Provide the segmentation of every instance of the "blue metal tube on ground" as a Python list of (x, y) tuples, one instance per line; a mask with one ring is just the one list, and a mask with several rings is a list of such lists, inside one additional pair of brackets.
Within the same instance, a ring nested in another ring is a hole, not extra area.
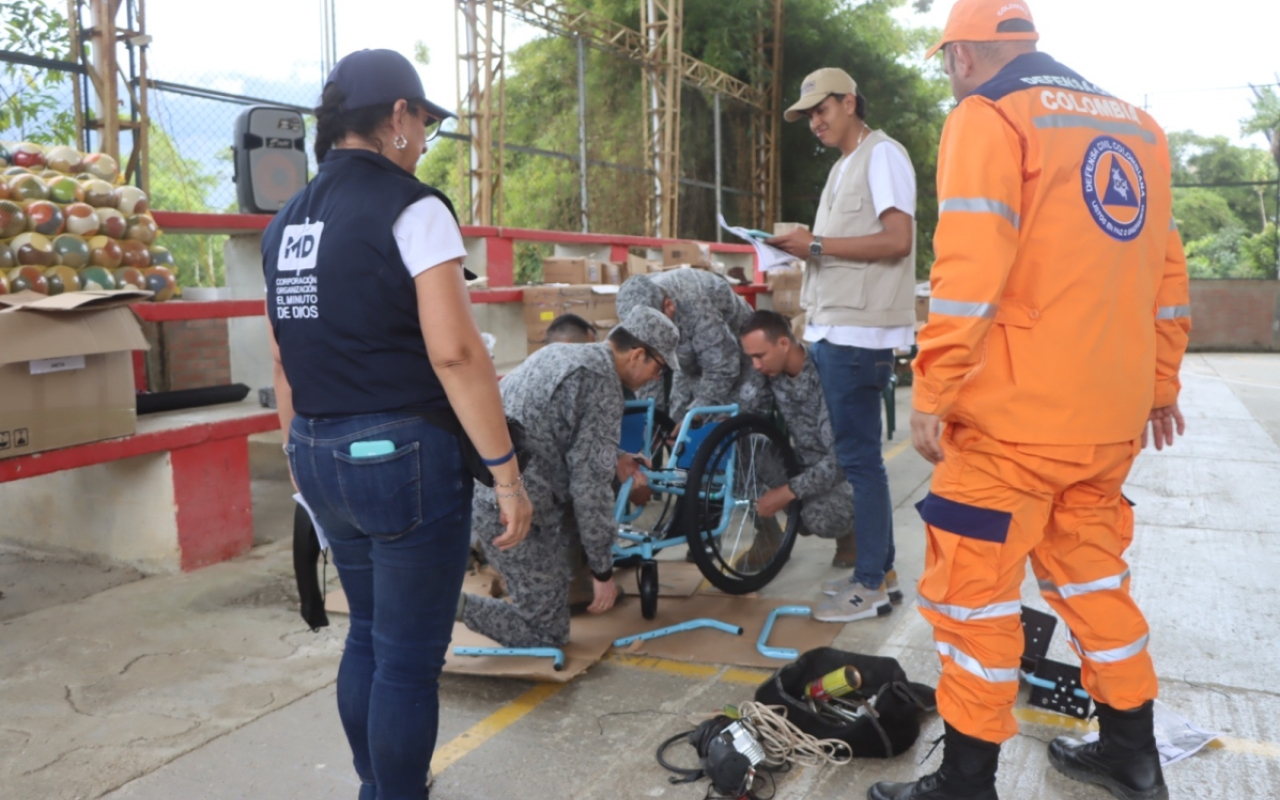
[(798, 650), (791, 648), (782, 648), (769, 646), (768, 641), (776, 620), (780, 616), (802, 616), (807, 617), (811, 615), (811, 609), (806, 606), (782, 606), (773, 610), (769, 615), (758, 639), (757, 646), (758, 651), (766, 657), (787, 660), (794, 660), (800, 656)]
[(553, 666), (556, 671), (561, 671), (565, 663), (565, 656), (563, 650), (556, 648), (508, 648), (468, 647), (454, 647), (453, 651), (454, 655), (471, 657), (488, 656), (512, 657), (519, 656), (553, 658)]
[(649, 640), (681, 632), (705, 628), (711, 628), (735, 635), (742, 635), (743, 629), (739, 626), (733, 625), (709, 618), (700, 618), (647, 632), (620, 638), (613, 642), (614, 647), (624, 647), (634, 642)]

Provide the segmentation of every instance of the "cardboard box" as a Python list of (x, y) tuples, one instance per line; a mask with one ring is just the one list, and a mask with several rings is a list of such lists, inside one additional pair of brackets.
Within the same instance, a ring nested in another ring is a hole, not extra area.
[[(547, 329), (556, 318), (567, 313), (572, 313), (589, 320), (591, 319), (593, 299), (595, 295), (591, 285), (529, 286), (524, 288), (524, 318), (526, 326), (527, 340), (530, 345), (543, 343)], [(615, 295), (617, 288), (611, 287)]]
[(773, 309), (785, 317), (792, 318), (801, 313), (800, 297), (803, 275), (803, 271), (796, 269), (776, 269), (769, 271), (766, 280), (772, 294)]
[(600, 284), (605, 282), (605, 262), (580, 257), (578, 258), (548, 258), (543, 260), (543, 284), (569, 284), (573, 285), (590, 284)]
[(608, 285), (621, 286), (631, 275), (630, 264), (626, 262), (605, 262), (605, 279), (603, 283)]
[(30, 291), (0, 297), (0, 416), (0, 459), (136, 433), (136, 403), (132, 351), (150, 348), (128, 304), (151, 296), (151, 292), (106, 292), (86, 291), (47, 297)]
[(809, 226), (803, 223), (789, 222), (776, 222), (773, 226), (773, 236), (779, 236), (784, 235), (798, 229), (809, 230)]
[(709, 268), (711, 264), (711, 256), (709, 245), (705, 243), (682, 241), (664, 243), (662, 263), (664, 267), (672, 267), (685, 265), (703, 268)]
[(628, 254), (627, 261), (627, 267), (628, 277), (641, 274), (646, 274), (652, 271), (650, 262), (644, 257), (633, 254)]

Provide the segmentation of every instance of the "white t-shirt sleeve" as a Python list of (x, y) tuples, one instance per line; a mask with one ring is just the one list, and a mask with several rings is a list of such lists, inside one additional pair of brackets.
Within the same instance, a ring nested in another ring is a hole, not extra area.
[(411, 277), (415, 277), (440, 264), (467, 257), (460, 229), (440, 198), (429, 196), (406, 207), (393, 224), (393, 234), (403, 260)]
[(914, 218), (916, 211), (916, 184), (913, 169), (906, 155), (891, 143), (882, 141), (872, 152), (868, 169), (868, 177), (873, 204), (878, 217), (892, 207), (901, 210)]

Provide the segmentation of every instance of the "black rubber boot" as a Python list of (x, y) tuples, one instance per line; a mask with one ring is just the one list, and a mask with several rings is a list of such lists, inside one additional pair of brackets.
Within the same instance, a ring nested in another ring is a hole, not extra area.
[(1099, 741), (1087, 743), (1070, 737), (1058, 737), (1049, 744), (1048, 751), (1051, 763), (1064, 774), (1079, 781), (1100, 785), (1122, 800), (1167, 800), (1168, 792), (1163, 776), (1153, 728), (1153, 700), (1136, 709), (1121, 711), (1100, 703), (1095, 705), (1100, 727)]
[(965, 735), (947, 724), (945, 729), (943, 761), (937, 772), (927, 775), (912, 783), (880, 782), (868, 789), (867, 800), (998, 800), (995, 782), (1000, 749), (1000, 745)]

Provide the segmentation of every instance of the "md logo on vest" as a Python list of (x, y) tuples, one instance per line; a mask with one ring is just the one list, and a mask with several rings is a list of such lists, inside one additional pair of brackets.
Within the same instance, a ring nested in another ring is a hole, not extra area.
[(304, 223), (285, 226), (277, 261), (277, 269), (281, 271), (291, 271), (298, 272), (315, 268), (318, 248), (324, 226), (323, 221), (311, 222), (308, 218)]

